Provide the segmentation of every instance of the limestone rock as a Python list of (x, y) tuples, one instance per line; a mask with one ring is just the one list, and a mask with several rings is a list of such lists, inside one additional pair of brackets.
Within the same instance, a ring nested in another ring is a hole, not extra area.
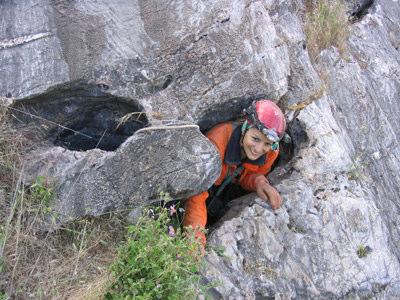
[(355, 167), (350, 156), (353, 150), (347, 146), (352, 144), (330, 113), (330, 107), (326, 98), (317, 101), (303, 110), (298, 116), (308, 136), (308, 145), (302, 149), (291, 163), (291, 169), (287, 166), (275, 169), (269, 177), (283, 197), (284, 201), (283, 207), (273, 212), (267, 203), (258, 198), (254, 194), (237, 199), (230, 204), (231, 208), (227, 214), (211, 231), (209, 239), (211, 253), (206, 256), (207, 266), (203, 272), (208, 281), (222, 280), (222, 284), (213, 290), (216, 299), (307, 299), (311, 298), (336, 299), (347, 297), (370, 297), (378, 294), (380, 299), (393, 299), (400, 296), (399, 291), (400, 265), (396, 254), (389, 241), (393, 233), (387, 223), (387, 216), (383, 215), (373, 191), (366, 186), (367, 181), (354, 178)]
[(232, 113), (237, 114), (255, 98), (262, 97), (278, 99), (286, 93), (288, 88), (289, 61), (288, 48), (278, 35), (268, 12), (268, 5), (259, 2), (233, 1), (212, 1), (208, 3), (186, 0), (167, 4), (156, 1), (124, 1), (120, 2), (100, 1), (55, 1), (29, 0), (22, 3), (7, 2), (2, 4), (3, 18), (6, 30), (0, 31), (0, 70), (4, 75), (0, 87), (0, 96), (8, 94), (17, 99), (44, 93), (53, 86), (76, 81), (98, 84), (116, 97), (124, 97), (143, 106), (151, 119), (153, 115), (169, 119), (183, 119), (198, 123), (205, 128), (232, 118)]
[[(0, 41), (0, 98), (13, 99), (13, 107), (52, 121), (33, 121), (13, 111), (18, 119), (43, 139), (43, 150), (30, 154), (27, 174), (31, 179), (42, 173), (55, 183), (58, 196), (55, 205), (60, 212), (59, 221), (65, 221), (70, 216), (95, 215), (121, 207), (141, 205), (157, 196), (158, 189), (167, 190), (175, 197), (183, 197), (205, 190), (219, 174), (218, 157), (214, 148), (195, 127), (184, 127), (145, 131), (137, 129), (144, 127), (157, 128), (157, 119), (190, 121), (205, 130), (219, 122), (235, 119), (251, 100), (262, 97), (271, 98), (287, 109), (292, 144), (292, 161), (276, 168), (269, 178), (284, 197), (284, 206), (274, 214), (266, 204), (252, 196), (233, 202), (231, 211), (212, 231), (209, 238), (211, 247), (226, 246), (225, 257), (210, 253), (204, 275), (209, 280), (222, 280), (223, 284), (214, 291), (216, 299), (303, 299), (312, 298), (335, 299), (400, 299), (400, 218), (399, 73), (400, 8), (397, 1), (347, 1), (348, 15), (357, 14), (351, 21), (347, 52), (341, 55), (334, 47), (324, 50), (311, 65), (305, 41), (304, 26), (305, 0), (280, 1), (196, 1), (63, 1), (27, 0), (22, 2), (2, 2)], [(134, 112), (147, 117), (125, 125), (113, 149), (79, 151), (68, 149), (72, 137), (60, 128), (73, 126), (78, 133), (91, 125), (95, 138), (115, 129), (121, 119)]]
[(129, 138), (114, 152), (108, 152), (97, 149), (82, 152), (72, 151), (59, 147), (53, 147), (46, 151), (39, 151), (31, 156), (25, 171), (27, 181), (32, 181), (38, 176), (44, 176), (49, 180), (49, 184), (55, 187), (56, 197), (55, 201), (52, 205), (53, 209), (52, 217), (57, 224), (84, 216), (97, 216), (107, 212), (142, 206), (158, 200), (161, 192), (168, 192), (173, 199), (181, 199), (208, 189), (219, 175), (220, 171), (219, 155), (216, 149), (200, 132), (196, 125), (184, 124), (170, 124), (161, 126), (144, 128)]
[[(288, 165), (277, 168), (269, 177), (283, 196), (284, 204), (275, 214), (255, 196), (239, 199), (231, 204), (232, 208), (224, 220), (212, 229), (209, 239), (211, 248), (226, 247), (223, 255), (220, 250), (211, 252), (206, 259), (208, 263), (204, 273), (208, 280), (219, 279), (223, 282), (213, 293), (216, 299), (360, 299), (364, 298), (383, 299), (396, 299), (400, 298), (399, 227), (399, 136), (399, 53), (395, 37), (400, 30), (398, 22), (392, 21), (400, 17), (400, 7), (394, 1), (382, 1), (373, 5), (362, 18), (352, 25), (347, 54), (343, 57), (333, 48), (323, 51), (317, 59), (316, 74), (324, 78), (326, 91), (313, 102), (292, 115), (292, 131), (307, 138), (295, 138), (295, 156)], [(301, 95), (303, 84), (294, 86)], [(278, 8), (276, 20), (282, 15)], [(295, 9), (289, 9), (295, 17)], [(292, 87), (289, 82), (289, 94)]]

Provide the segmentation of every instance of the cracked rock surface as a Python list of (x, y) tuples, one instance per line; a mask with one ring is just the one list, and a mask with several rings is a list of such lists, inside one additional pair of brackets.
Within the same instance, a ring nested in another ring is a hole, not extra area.
[[(219, 175), (219, 156), (215, 148), (200, 132), (197, 126), (188, 124), (170, 124), (162, 126), (142, 129), (129, 138), (114, 152), (108, 152), (97, 149), (81, 152), (72, 151), (59, 147), (53, 147), (48, 150), (39, 150), (31, 155), (31, 162), (25, 171), (27, 181), (32, 181), (39, 175), (46, 177), (55, 188), (57, 195), (53, 208), (57, 213), (52, 221), (61, 223), (84, 216), (97, 216), (107, 212), (146, 205), (153, 200), (158, 200), (160, 192), (168, 191), (172, 197), (180, 199), (207, 189)], [(176, 147), (177, 143), (182, 147)]]
[[(225, 247), (224, 253), (213, 250), (206, 258), (205, 278), (223, 282), (212, 291), (215, 299), (400, 299), (400, 148), (399, 144), (400, 122), (400, 54), (400, 5), (396, 0), (368, 1), (347, 1), (350, 31), (346, 53), (341, 54), (333, 47), (323, 50), (311, 64), (304, 34), (304, 17), (307, 2), (302, 0), (276, 1), (225, 0), (219, 1), (66, 1), (28, 0), (1, 3), (0, 32), (0, 97), (14, 103), (11, 107), (25, 108), (30, 112), (53, 111), (54, 120), (65, 126), (73, 116), (88, 112), (91, 101), (113, 109), (124, 102), (124, 110), (98, 115), (119, 118), (130, 112), (143, 113), (150, 128), (166, 123), (157, 120), (175, 120), (168, 129), (130, 132), (116, 151), (89, 150), (85, 152), (69, 150), (48, 143), (29, 157), (26, 174), (32, 181), (36, 175), (45, 175), (56, 185), (59, 196), (56, 202), (60, 222), (87, 214), (95, 215), (121, 207), (140, 205), (155, 196), (159, 189), (172, 192), (173, 196), (182, 197), (207, 189), (219, 174), (216, 150), (194, 126), (178, 127), (185, 124), (198, 124), (204, 131), (219, 122), (233, 119), (255, 98), (270, 98), (278, 102), (287, 115), (294, 146), (293, 158), (285, 165), (278, 166), (268, 177), (284, 198), (284, 206), (274, 213), (253, 194), (233, 201), (229, 212), (210, 232), (209, 241), (211, 248)], [(41, 126), (44, 137), (52, 132)], [(62, 92), (54, 99), (54, 90)]]
[[(289, 164), (274, 170), (269, 177), (283, 196), (284, 206), (274, 213), (254, 195), (239, 199), (231, 204), (232, 208), (222, 221), (212, 229), (209, 239), (212, 248), (225, 247), (225, 251), (212, 251), (206, 258), (208, 263), (204, 273), (208, 280), (222, 280), (222, 284), (213, 290), (214, 299), (396, 299), (400, 298), (399, 229), (399, 214), (400, 210), (399, 193), (400, 180), (399, 125), (399, 52), (398, 43), (393, 43), (393, 36), (398, 37), (399, 26), (392, 21), (400, 16), (400, 7), (393, 1), (382, 1), (369, 8), (369, 13), (351, 27), (348, 57), (341, 57), (335, 48), (324, 50), (317, 59), (315, 71), (304, 76), (312, 78), (324, 76), (325, 88), (320, 95), (294, 116), (295, 123), (300, 124), (307, 137)], [(286, 102), (291, 105), (291, 95), (310, 92), (309, 85), (296, 79), (291, 79)], [(293, 57), (293, 76), (303, 76), (299, 71), (301, 56)], [(295, 13), (285, 15), (285, 19), (296, 18)], [(288, 6), (284, 5), (282, 11), (288, 10)], [(289, 24), (297, 24), (293, 19)]]
[(326, 98), (317, 101), (301, 111), (298, 117), (308, 135), (309, 141), (307, 146), (300, 151), (289, 167), (275, 169), (269, 177), (284, 198), (284, 206), (273, 213), (268, 204), (252, 194), (236, 200), (231, 203), (232, 208), (220, 223), (212, 228), (209, 240), (211, 251), (206, 257), (207, 264), (203, 274), (209, 281), (222, 280), (222, 284), (213, 290), (214, 299), (358, 299), (364, 297), (373, 297), (379, 299), (397, 299), (400, 294), (400, 264), (391, 238), (392, 230), (387, 222), (389, 215), (379, 208), (378, 196), (367, 186), (373, 183), (367, 178), (360, 180), (349, 153), (351, 144), (331, 115), (331, 110)]

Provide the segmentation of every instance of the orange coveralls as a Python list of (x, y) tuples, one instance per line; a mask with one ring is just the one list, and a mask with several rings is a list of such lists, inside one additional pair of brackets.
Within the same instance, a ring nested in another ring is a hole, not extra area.
[[(236, 129), (232, 123), (222, 123), (212, 128), (206, 135), (209, 140), (216, 146), (220, 155), (222, 166), (220, 176), (213, 185), (220, 186), (229, 172), (231, 175), (235, 169), (241, 164), (241, 147), (240, 145), (241, 131), (240, 125)], [(195, 231), (195, 237), (201, 240), (202, 244), (206, 245), (206, 238), (203, 231), (207, 223), (207, 214), (206, 201), (209, 196), (209, 192), (206, 191), (191, 197), (186, 200), (185, 209), (185, 214), (183, 224), (185, 226), (191, 226)], [(256, 177), (266, 175), (270, 170), (273, 163), (279, 154), (279, 150), (274, 151), (270, 150), (265, 155), (254, 161), (247, 160), (242, 163), (244, 168), (238, 182), (246, 191), (256, 191), (255, 181)]]

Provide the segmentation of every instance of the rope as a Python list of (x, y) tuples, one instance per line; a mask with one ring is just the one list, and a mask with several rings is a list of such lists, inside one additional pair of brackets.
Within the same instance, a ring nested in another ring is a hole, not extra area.
[(138, 130), (134, 133), (140, 133), (146, 131), (156, 130), (175, 129), (190, 128), (194, 128), (199, 129), (199, 126), (194, 124), (184, 124), (182, 125), (166, 125), (156, 126), (146, 127)]
[[(29, 116), (49, 123), (55, 125), (64, 129), (69, 130), (75, 133), (86, 137), (92, 139), (94, 139), (94, 137), (88, 135), (62, 125), (42, 117), (33, 114), (13, 107), (7, 106), (3, 104), (0, 104), (0, 106), (16, 111)], [(184, 124), (180, 125), (166, 125), (154, 126), (142, 128), (136, 131), (135, 133), (140, 133), (146, 131), (158, 130), (173, 129), (194, 128), (199, 129), (199, 126), (194, 124)], [(140, 115), (141, 113), (145, 114), (145, 112), (142, 112), (138, 114)]]
[(55, 125), (64, 129), (69, 130), (75, 133), (86, 137), (92, 139), (94, 139), (94, 137), (88, 135), (75, 130), (62, 125), (47, 119), (33, 114), (19, 109), (0, 104), (0, 106), (7, 107), (5, 108), (10, 109), (27, 115), (33, 118), (37, 118), (38, 119), (49, 123)]

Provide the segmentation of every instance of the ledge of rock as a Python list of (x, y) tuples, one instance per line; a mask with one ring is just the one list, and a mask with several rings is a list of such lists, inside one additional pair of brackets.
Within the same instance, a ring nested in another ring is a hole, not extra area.
[(184, 198), (208, 189), (219, 175), (219, 156), (217, 150), (201, 133), (197, 125), (181, 123), (162, 124), (142, 129), (129, 138), (114, 152), (108, 152), (97, 149), (82, 152), (72, 151), (59, 147), (53, 147), (30, 154), (30, 162), (25, 168), (25, 173), (28, 181), (32, 181), (39, 175), (45, 176), (51, 185), (55, 187), (56, 197), (52, 205), (54, 218), (57, 224), (83, 216), (96, 216), (107, 212), (144, 205), (158, 199), (160, 192), (168, 192), (172, 198)]

